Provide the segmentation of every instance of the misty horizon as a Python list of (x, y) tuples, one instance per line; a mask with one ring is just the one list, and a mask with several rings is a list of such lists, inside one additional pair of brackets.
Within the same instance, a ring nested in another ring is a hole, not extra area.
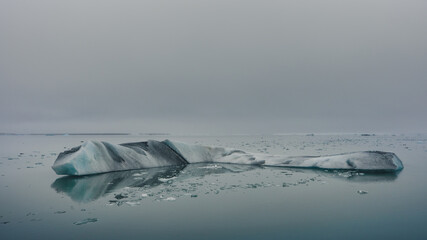
[(422, 1), (264, 1), (75, 1), (63, 2), (43, 0), (39, 1), (0, 1), (0, 29), (3, 37), (0, 43), (0, 133), (160, 133), (183, 134), (258, 134), (305, 133), (425, 133), (427, 128), (427, 66), (427, 23), (425, 15), (427, 2)]

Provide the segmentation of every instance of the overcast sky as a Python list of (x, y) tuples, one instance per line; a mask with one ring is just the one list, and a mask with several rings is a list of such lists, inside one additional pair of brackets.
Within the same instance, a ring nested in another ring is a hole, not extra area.
[(0, 0), (0, 132), (165, 132), (183, 134), (334, 132), (427, 132), (427, 0), (279, 0), (275, 1), (227, 0), (114, 1), (108, 0), (38, 1)]

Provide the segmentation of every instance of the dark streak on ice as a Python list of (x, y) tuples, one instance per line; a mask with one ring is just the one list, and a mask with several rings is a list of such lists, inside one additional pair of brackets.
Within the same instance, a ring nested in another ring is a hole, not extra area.
[(82, 146), (76, 146), (78, 147), (74, 147), (69, 150), (67, 150), (63, 152), (60, 153), (57, 158), (60, 158), (67, 155), (78, 151), (81, 147)]

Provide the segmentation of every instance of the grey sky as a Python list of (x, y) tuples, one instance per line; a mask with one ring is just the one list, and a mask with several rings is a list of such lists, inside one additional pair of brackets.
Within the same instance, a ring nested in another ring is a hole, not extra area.
[(248, 0), (138, 1), (75, 0), (71, 1), (39, 1), (0, 0), (0, 132), (115, 132), (230, 133), (342, 132), (427, 132), (427, 1), (418, 0), (336, 0), (252, 1)]

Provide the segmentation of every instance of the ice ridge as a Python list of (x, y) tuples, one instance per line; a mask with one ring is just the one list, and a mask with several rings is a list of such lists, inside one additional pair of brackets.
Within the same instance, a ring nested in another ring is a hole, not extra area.
[(82, 145), (63, 152), (59, 154), (52, 167), (55, 172), (60, 175), (85, 175), (116, 171), (171, 166), (185, 165), (192, 163), (223, 163), (244, 164), (286, 167), (353, 170), (397, 172), (403, 169), (403, 165), (401, 161), (394, 153), (378, 151), (365, 151), (333, 155), (319, 156), (301, 156), (297, 157), (246, 152), (241, 150), (219, 147), (186, 144), (169, 140), (160, 141), (150, 140), (145, 142), (141, 142), (118, 144), (112, 144), (107, 142), (95, 141), (86, 141)]

